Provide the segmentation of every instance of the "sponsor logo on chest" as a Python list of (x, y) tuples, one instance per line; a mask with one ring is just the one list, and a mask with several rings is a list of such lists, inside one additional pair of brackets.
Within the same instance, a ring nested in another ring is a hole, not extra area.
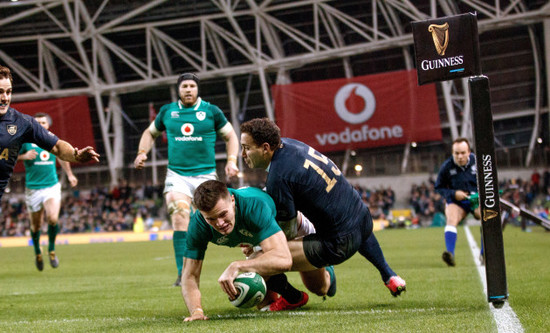
[[(186, 122), (180, 127), (180, 131), (183, 136), (175, 136), (173, 140), (180, 142), (201, 142), (204, 140), (202, 135), (194, 136), (195, 132), (195, 125), (190, 122)], [(202, 111), (197, 111), (195, 114), (196, 119), (201, 122), (206, 119), (206, 112)], [(172, 118), (181, 118), (177, 111), (172, 111)]]

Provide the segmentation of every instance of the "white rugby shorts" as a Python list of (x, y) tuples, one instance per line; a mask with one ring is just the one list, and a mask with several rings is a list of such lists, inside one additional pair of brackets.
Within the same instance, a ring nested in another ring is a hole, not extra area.
[(208, 180), (216, 180), (217, 176), (215, 171), (211, 173), (202, 175), (192, 176), (183, 176), (178, 174), (172, 170), (168, 169), (165, 181), (164, 194), (168, 192), (177, 192), (182, 193), (192, 198), (195, 190), (199, 185)]
[(60, 182), (50, 187), (41, 189), (32, 189), (26, 188), (25, 193), (25, 198), (27, 209), (31, 212), (36, 212), (41, 210), (45, 201), (51, 198), (60, 202), (61, 200), (61, 187)]

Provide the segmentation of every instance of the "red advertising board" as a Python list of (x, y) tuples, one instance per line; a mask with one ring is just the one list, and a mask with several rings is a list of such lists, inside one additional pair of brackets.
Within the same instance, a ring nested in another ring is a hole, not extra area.
[[(86, 96), (71, 97), (55, 99), (35, 101), (19, 103), (11, 103), (11, 107), (21, 112), (32, 116), (40, 112), (46, 113), (52, 117), (52, 126), (48, 129), (60, 138), (70, 143), (74, 146), (80, 148), (87, 146), (95, 147), (93, 132), (88, 101)], [(22, 172), (24, 169), (22, 163), (17, 163), (15, 172)]]
[(282, 136), (296, 139), (304, 142), (321, 152), (395, 145), (411, 142), (437, 141), (442, 139), (435, 85), (417, 86), (417, 79), (415, 70), (411, 70), (356, 77), (348, 79), (337, 79), (272, 86), (272, 93), (275, 103), (276, 122), (281, 129)]

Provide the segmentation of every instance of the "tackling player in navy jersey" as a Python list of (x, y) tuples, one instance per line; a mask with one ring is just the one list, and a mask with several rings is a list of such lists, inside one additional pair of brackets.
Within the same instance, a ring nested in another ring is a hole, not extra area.
[[(339, 264), (348, 259), (358, 251), (378, 269), (384, 283), (394, 297), (406, 290), (405, 281), (390, 268), (372, 231), (372, 219), (368, 208), (362, 201), (359, 195), (332, 161), (309, 146), (299, 141), (280, 137), (280, 131), (275, 123), (266, 118), (249, 120), (241, 125), (241, 137), (242, 155), (248, 167), (266, 169), (268, 173), (266, 187), (267, 193), (271, 195), (277, 205), (277, 219), (287, 236), (293, 260), (292, 271), (310, 271), (326, 266)], [(292, 239), (298, 211), (302, 212), (314, 226), (317, 232), (300, 239)]]
[(64, 161), (84, 163), (93, 160), (99, 163), (99, 156), (92, 147), (87, 147), (83, 149), (74, 148), (72, 145), (65, 141), (60, 139), (52, 133), (42, 127), (33, 117), (23, 114), (16, 110), (10, 107), (12, 92), (12, 78), (10, 69), (0, 65), (0, 199), (8, 183), (12, 173), (22, 144), (28, 142), (37, 144), (40, 147), (52, 153)]

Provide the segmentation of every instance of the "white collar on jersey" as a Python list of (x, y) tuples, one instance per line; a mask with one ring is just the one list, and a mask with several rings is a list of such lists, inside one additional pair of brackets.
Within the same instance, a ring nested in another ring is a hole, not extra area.
[[(194, 105), (194, 110), (197, 110), (200, 105), (202, 101), (201, 97), (198, 97), (196, 103)], [(178, 100), (178, 105), (180, 109), (183, 109), (184, 107), (183, 102), (182, 104), (181, 99)]]

